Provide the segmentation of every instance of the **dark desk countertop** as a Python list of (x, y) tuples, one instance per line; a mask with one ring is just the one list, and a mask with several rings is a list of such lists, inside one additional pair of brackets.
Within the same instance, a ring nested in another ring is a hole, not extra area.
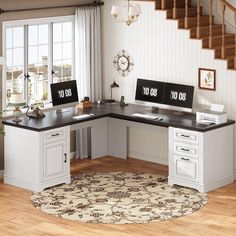
[[(218, 125), (213, 124), (209, 125), (201, 124), (196, 122), (196, 115), (193, 113), (179, 113), (175, 111), (161, 109), (155, 112), (153, 112), (147, 107), (136, 105), (131, 104), (127, 106), (121, 106), (118, 104), (94, 104), (91, 109), (87, 109), (81, 110), (74, 107), (67, 108), (66, 107), (67, 111), (62, 113), (56, 113), (55, 110), (52, 110), (45, 112), (46, 117), (42, 119), (30, 119), (25, 116), (21, 117), (22, 121), (17, 124), (10, 119), (4, 119), (2, 123), (6, 125), (40, 132), (41, 131), (49, 130), (55, 128), (66, 126), (97, 119), (105, 117), (111, 117), (131, 121), (153, 125), (167, 127), (171, 126), (172, 127), (187, 129), (202, 132), (213, 130), (218, 128), (231, 125), (236, 122), (232, 120), (229, 120), (225, 123)], [(163, 119), (161, 121), (142, 118), (132, 116), (133, 112), (134, 113), (154, 114), (161, 117)], [(94, 116), (78, 120), (72, 119), (75, 116), (90, 113), (94, 114)]]

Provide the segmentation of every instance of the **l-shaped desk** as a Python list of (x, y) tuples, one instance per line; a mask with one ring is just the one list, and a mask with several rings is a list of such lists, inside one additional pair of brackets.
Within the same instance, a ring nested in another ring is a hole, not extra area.
[[(91, 109), (80, 110), (73, 107), (69, 108), (67, 112), (57, 113), (53, 110), (46, 112), (46, 117), (42, 119), (29, 119), (26, 117), (22, 117), (22, 122), (17, 124), (10, 119), (5, 119), (3, 122), (6, 134), (5, 139), (5, 159), (4, 182), (19, 187), (34, 191), (41, 191), (45, 188), (64, 183), (70, 183), (71, 179), (70, 172), (70, 131), (79, 130), (86, 128), (90, 128), (91, 132), (91, 159), (109, 155), (114, 157), (127, 158), (127, 131), (128, 127), (134, 127), (138, 125), (147, 128), (163, 127), (168, 129), (168, 154), (169, 170), (168, 183), (180, 185), (197, 189), (201, 192), (206, 192), (221, 187), (234, 181), (233, 163), (233, 126), (235, 121), (229, 119), (226, 123), (218, 125), (214, 124), (209, 125), (201, 124), (196, 122), (196, 115), (191, 113), (180, 113), (168, 110), (160, 110), (153, 113), (162, 119), (148, 119), (140, 117), (136, 117), (132, 114), (137, 113), (143, 114), (150, 113), (146, 107), (137, 105), (131, 105), (123, 107), (118, 104), (94, 104)], [(81, 119), (75, 119), (73, 117), (84, 114), (94, 114)]]

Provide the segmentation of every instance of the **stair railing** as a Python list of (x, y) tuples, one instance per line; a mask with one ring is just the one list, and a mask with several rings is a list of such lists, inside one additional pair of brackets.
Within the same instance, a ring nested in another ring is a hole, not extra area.
[(166, 9), (166, 0), (161, 0), (161, 9), (164, 9), (162, 10)]
[(189, 8), (188, 10), (188, 0), (185, 0), (185, 15), (184, 24), (184, 28), (188, 29), (189, 28), (188, 25), (188, 14), (189, 16), (188, 12)]
[(200, 38), (200, 23), (201, 11), (200, 0), (197, 0), (197, 23), (196, 34), (197, 38)]
[(213, 48), (212, 38), (213, 34), (213, 0), (210, 0), (210, 7), (209, 22), (209, 48)]
[[(221, 54), (222, 58), (225, 58), (225, 13), (226, 7), (230, 10), (234, 12), (235, 25), (236, 23), (236, 8), (229, 3), (225, 0), (221, 0), (222, 8), (222, 43)], [(234, 68), (236, 68), (236, 33), (235, 35), (235, 53), (234, 64)]]
[(173, 19), (176, 19), (177, 17), (177, 0), (173, 0)]

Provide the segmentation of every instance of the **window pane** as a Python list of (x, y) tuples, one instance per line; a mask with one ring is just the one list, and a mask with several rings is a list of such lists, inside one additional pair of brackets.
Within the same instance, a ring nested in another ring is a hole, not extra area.
[(33, 66), (29, 66), (28, 71), (29, 69), (29, 76), (30, 76), (28, 88), (28, 94), (30, 102), (30, 103), (41, 102), (48, 100), (48, 70), (47, 65), (37, 64)]
[(28, 55), (29, 55), (28, 57), (28, 61), (29, 65), (37, 63), (38, 57), (38, 47), (36, 46), (30, 46), (28, 52), (29, 50)]
[(13, 50), (11, 49), (7, 49), (6, 54), (6, 62), (8, 67), (12, 67), (13, 64), (12, 59), (13, 59), (12, 56)]
[(23, 66), (24, 64), (24, 53), (23, 48), (16, 48), (18, 49), (13, 49), (13, 66), (15, 67), (19, 66)]
[(44, 25), (39, 25), (39, 42), (37, 43), (42, 44), (48, 44), (48, 25), (46, 24)]
[[(70, 80), (72, 79), (72, 75), (71, 71), (72, 65), (72, 48), (73, 50), (72, 43), (72, 22), (61, 22), (63, 23), (58, 23), (54, 24), (54, 32), (56, 36), (57, 34), (56, 38), (54, 35), (53, 52), (53, 69), (54, 73), (53, 82), (60, 82)], [(60, 40), (56, 39), (60, 38)]]
[(19, 93), (24, 95), (24, 75), (23, 71), (24, 59), (24, 48), (23, 50), (24, 44), (24, 27), (10, 27), (12, 28), (7, 28), (6, 33), (6, 47), (10, 49), (6, 49), (6, 56), (7, 70), (6, 91), (7, 96), (6, 100), (7, 100), (6, 108), (10, 110), (14, 109), (13, 108), (9, 103), (11, 102), (11, 95), (14, 93)]
[(47, 62), (48, 58), (48, 46), (46, 45), (44, 46), (39, 46), (39, 55), (38, 62), (42, 62), (41, 63), (45, 62), (45, 59)]
[(23, 47), (24, 45), (24, 38), (23, 40), (24, 32), (24, 27), (14, 27), (13, 30), (13, 47)]
[(64, 81), (67, 81), (72, 79), (72, 60), (64, 60), (63, 63), (63, 77)]
[(23, 67), (16, 67), (12, 68), (7, 68), (7, 74), (6, 89), (7, 99), (7, 103), (6, 105), (7, 109), (13, 109), (13, 107), (9, 106), (9, 104), (11, 101), (11, 97), (12, 93), (24, 93), (24, 82)]
[(72, 22), (66, 22), (64, 23), (63, 24), (63, 41), (72, 41)]
[(48, 100), (48, 45), (48, 24), (43, 24), (41, 25), (37, 25), (38, 36), (37, 41), (34, 42), (34, 46), (30, 46), (29, 48), (28, 69), (29, 78), (28, 89), (28, 96), (30, 103), (42, 102)]
[(12, 48), (13, 47), (12, 40), (13, 35), (12, 30), (12, 28), (7, 28), (6, 31), (6, 40), (7, 38), (6, 43), (6, 48)]
[(53, 26), (53, 41), (54, 43), (58, 42), (62, 42), (62, 23), (54, 23)]
[(28, 41), (30, 42), (28, 42), (30, 46), (37, 45), (38, 41), (38, 26), (36, 25), (32, 26), (29, 26), (28, 29)]
[(62, 61), (54, 61), (53, 69), (54, 73), (53, 79), (53, 83), (62, 82), (63, 80), (63, 66)]
[(56, 60), (61, 60), (62, 58), (62, 44), (61, 43), (57, 43), (53, 45), (53, 59)]
[(72, 43), (70, 42), (66, 43), (63, 43), (63, 59), (71, 59), (72, 57)]

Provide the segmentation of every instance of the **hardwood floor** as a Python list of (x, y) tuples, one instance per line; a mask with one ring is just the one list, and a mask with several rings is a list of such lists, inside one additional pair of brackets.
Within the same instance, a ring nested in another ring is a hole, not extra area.
[[(232, 184), (225, 187), (209, 193), (209, 202), (206, 207), (190, 215), (169, 221), (152, 224), (114, 225), (105, 225), (87, 224), (59, 219), (51, 216), (39, 211), (33, 207), (30, 200), (31, 192), (0, 183), (0, 236), (16, 236), (20, 235), (27, 236), (44, 236), (48, 235), (63, 236), (117, 236), (115, 235), (124, 236), (132, 235), (139, 236), (148, 235), (193, 236), (207, 235), (212, 236), (231, 236), (236, 235), (236, 184)], [(129, 158), (127, 161), (110, 157), (105, 157), (93, 161), (83, 160), (72, 163), (72, 173), (76, 174), (84, 172), (99, 172), (122, 171), (127, 171), (156, 173), (163, 175), (167, 175), (167, 168), (168, 167)]]

